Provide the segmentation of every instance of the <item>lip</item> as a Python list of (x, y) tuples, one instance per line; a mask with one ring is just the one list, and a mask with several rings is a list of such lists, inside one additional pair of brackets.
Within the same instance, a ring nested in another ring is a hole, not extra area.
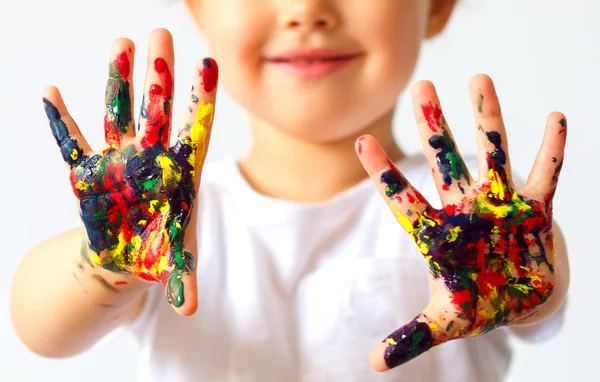
[(341, 69), (362, 56), (362, 53), (354, 51), (347, 51), (327, 49), (303, 49), (286, 52), (266, 58), (265, 62), (270, 66), (285, 73), (301, 79), (315, 79), (324, 77)]

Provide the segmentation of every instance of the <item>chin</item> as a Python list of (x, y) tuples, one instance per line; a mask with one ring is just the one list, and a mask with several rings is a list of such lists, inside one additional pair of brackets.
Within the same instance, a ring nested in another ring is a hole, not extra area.
[(331, 98), (326, 98), (329, 102), (320, 102), (317, 98), (300, 100), (295, 97), (280, 96), (279, 101), (271, 103), (268, 110), (263, 110), (264, 121), (288, 135), (307, 141), (322, 143), (337, 141), (357, 134), (369, 121), (362, 121), (360, 110), (350, 99), (333, 98), (337, 101), (330, 103)]

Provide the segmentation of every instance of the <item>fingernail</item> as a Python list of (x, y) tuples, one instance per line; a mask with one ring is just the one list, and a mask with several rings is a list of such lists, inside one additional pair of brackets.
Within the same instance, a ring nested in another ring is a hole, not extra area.
[(211, 58), (205, 58), (203, 61), (203, 68), (199, 75), (202, 77), (204, 91), (208, 93), (212, 92), (216, 87), (218, 79), (218, 68), (217, 64), (215, 60)]

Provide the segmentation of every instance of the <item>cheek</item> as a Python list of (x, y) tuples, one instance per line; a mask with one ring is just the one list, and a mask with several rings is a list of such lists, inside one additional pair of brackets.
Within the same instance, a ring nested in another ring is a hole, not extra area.
[(372, 27), (362, 31), (363, 43), (369, 47), (372, 57), (370, 72), (373, 76), (378, 76), (380, 80), (403, 86), (410, 77), (417, 61), (425, 30), (424, 26), (425, 20), (423, 9), (416, 2), (402, 1), (396, 1), (393, 3), (405, 3), (405, 9), (397, 5), (373, 14), (374, 19), (368, 24)]
[(205, 37), (209, 45), (210, 53), (218, 62), (220, 69), (220, 80), (224, 87), (238, 102), (247, 107), (247, 98), (256, 92), (259, 82), (261, 63), (264, 46), (269, 36), (271, 25), (269, 11), (258, 5), (250, 6), (248, 1), (220, 0), (222, 4), (208, 7), (210, 12), (206, 25)]

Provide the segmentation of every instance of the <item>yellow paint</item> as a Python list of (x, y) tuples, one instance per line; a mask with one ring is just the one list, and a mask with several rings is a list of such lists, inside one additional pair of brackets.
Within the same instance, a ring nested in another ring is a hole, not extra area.
[(92, 251), (89, 251), (91, 260), (96, 264), (99, 265), (101, 265), (101, 260), (99, 254), (96, 253)]
[(428, 255), (426, 257), (425, 255), (426, 262), (435, 269), (438, 273), (441, 272), (441, 268), (438, 262), (433, 261), (432, 256)]
[(454, 242), (458, 238), (458, 234), (463, 231), (462, 230), (460, 226), (456, 226), (456, 227), (451, 228), (446, 238), (447, 241), (450, 242)]
[(396, 215), (398, 220), (401, 225), (407, 232), (411, 233), (414, 229), (412, 223), (409, 218), (402, 214), (399, 210), (394, 204), (390, 204), (390, 206), (393, 211)]
[(437, 323), (433, 322), (429, 322), (429, 327), (431, 330), (434, 336), (437, 336), (439, 332), (439, 327)]
[(214, 114), (214, 104), (210, 103), (201, 102), (198, 107), (194, 123), (191, 127), (189, 134), (189, 138), (192, 149), (191, 155), (189, 156), (188, 161), (195, 170), (197, 158), (203, 158), (206, 150), (206, 141), (208, 133), (208, 126), (212, 125)]
[(78, 158), (78, 153), (76, 149), (73, 149), (71, 153), (71, 155), (70, 155), (73, 160), (77, 160)]
[(492, 191), (497, 198), (503, 200), (504, 200), (505, 196), (504, 184), (503, 184), (499, 174), (495, 171), (495, 170), (491, 169), (488, 172), (488, 177), (491, 181), (491, 187)]
[(168, 201), (169, 200), (165, 200), (163, 205), (160, 208), (160, 210), (161, 214), (165, 215), (166, 214), (169, 212), (170, 212), (170, 205)]
[(163, 186), (168, 187), (170, 183), (174, 181), (178, 183), (181, 181), (181, 173), (178, 171), (174, 171), (174, 163), (172, 159), (165, 155), (161, 155), (157, 157), (157, 161), (162, 169), (162, 180)]
[(149, 202), (150, 206), (149, 209), (149, 213), (154, 214), (156, 212), (155, 207), (158, 204), (158, 200), (152, 200)]
[(387, 338), (386, 341), (387, 343), (395, 346), (396, 344), (397, 346), (397, 342), (392, 338)]
[(86, 191), (88, 188), (88, 184), (87, 184), (83, 181), (79, 181), (75, 183), (75, 188), (81, 191)]
[(117, 237), (118, 242), (117, 243), (116, 248), (115, 246), (111, 251), (118, 256), (113, 256), (113, 261), (118, 267), (122, 268), (126, 266), (124, 257), (122, 255), (126, 252), (125, 250), (128, 244), (124, 237), (124, 236), (123, 232), (120, 232)]

